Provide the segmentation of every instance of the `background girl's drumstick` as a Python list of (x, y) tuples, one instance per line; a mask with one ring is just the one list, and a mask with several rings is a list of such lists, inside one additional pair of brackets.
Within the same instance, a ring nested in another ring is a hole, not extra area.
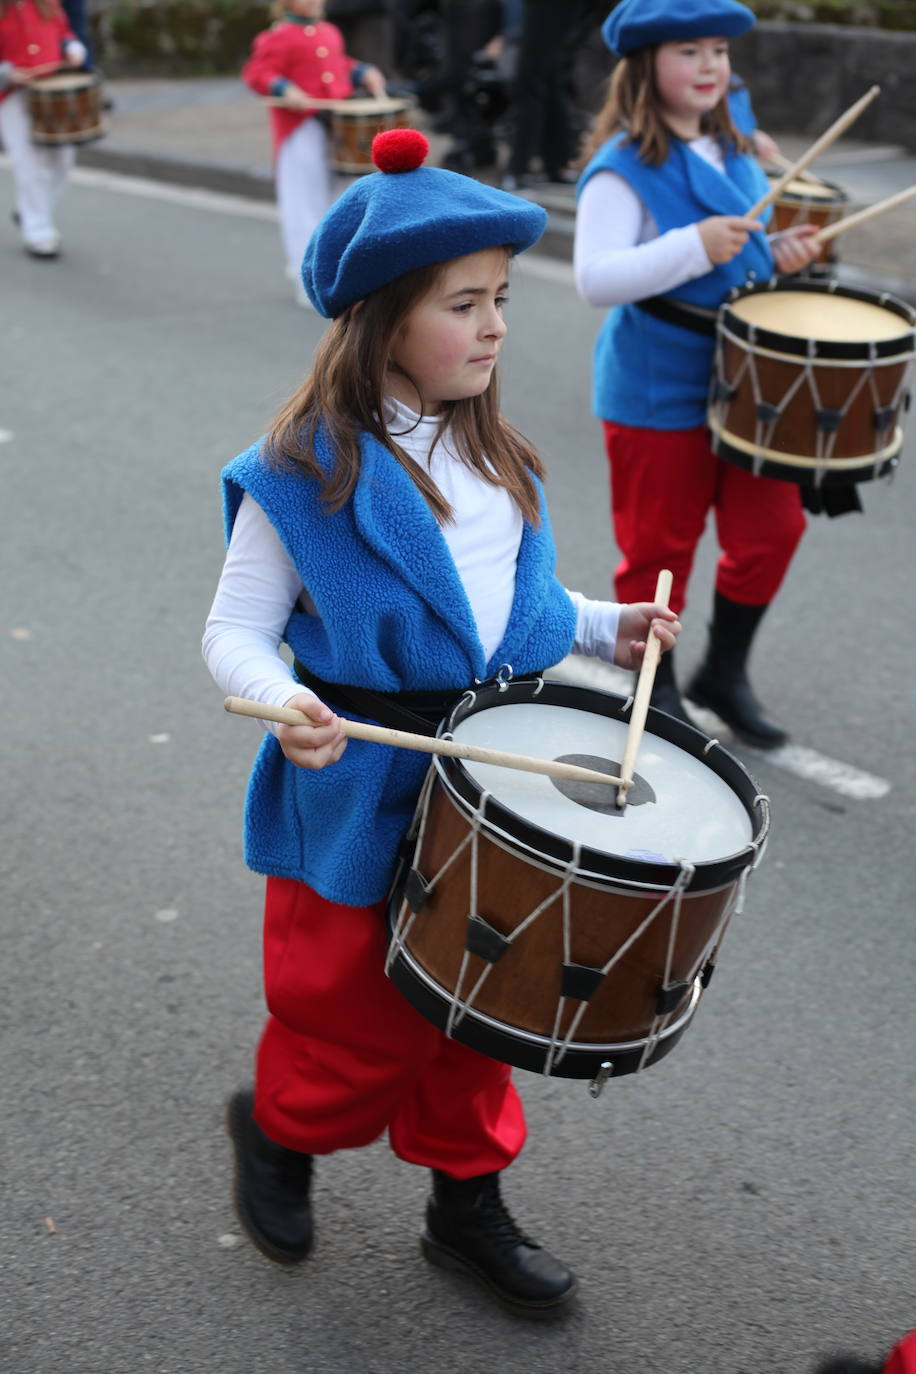
[(766, 195), (746, 212), (746, 218), (754, 219), (781, 194), (790, 181), (798, 177), (801, 172), (822, 153), (857, 119), (880, 92), (880, 87), (874, 84), (867, 93), (856, 102), (827, 129), (811, 146), (770, 188)]
[[(623, 778), (567, 763), (481, 747), (453, 740), (440, 739), (354, 721), (339, 716), (343, 733), (348, 737), (413, 750), (491, 764), (517, 770), (584, 782), (598, 782), (615, 785), (621, 784)], [(315, 724), (306, 713), (293, 708), (268, 706), (259, 702), (229, 696), (225, 699), (224, 707), (229, 712), (284, 724)]]
[[(644, 729), (650, 697), (661, 649), (661, 643), (655, 632), (650, 632), (637, 682), (621, 768), (621, 778), (616, 800), (618, 807), (625, 806), (628, 789), (633, 783), (636, 758)], [(654, 599), (659, 604), (668, 607), (673, 578), (670, 570), (662, 570), (658, 576)]]
[(816, 243), (825, 243), (837, 235), (905, 202), (916, 194), (916, 184), (908, 188), (829, 225), (820, 230), (814, 237)]
[[(768, 156), (766, 160), (783, 171), (790, 171), (793, 165), (789, 158), (780, 153), (773, 153)], [(821, 178), (809, 170), (802, 170), (799, 174), (799, 179), (821, 186), (825, 184)]]

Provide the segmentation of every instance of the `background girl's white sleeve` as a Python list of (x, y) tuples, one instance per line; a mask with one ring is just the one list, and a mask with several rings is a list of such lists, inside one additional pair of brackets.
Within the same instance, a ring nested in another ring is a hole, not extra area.
[(575, 284), (582, 298), (592, 306), (609, 307), (663, 294), (711, 270), (711, 266), (696, 223), (658, 235), (656, 225), (643, 203), (623, 177), (611, 171), (595, 172), (583, 189), (577, 209), (574, 257)]

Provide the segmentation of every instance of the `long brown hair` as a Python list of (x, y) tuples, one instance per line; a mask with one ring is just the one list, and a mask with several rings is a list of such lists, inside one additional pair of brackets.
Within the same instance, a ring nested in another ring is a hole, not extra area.
[[(655, 77), (655, 60), (657, 44), (639, 49), (619, 60), (611, 76), (607, 96), (584, 147), (581, 160), (584, 165), (615, 132), (623, 131), (638, 145), (641, 159), (651, 166), (660, 166), (667, 158), (672, 134), (664, 120)], [(751, 141), (736, 128), (731, 118), (726, 92), (712, 111), (701, 116), (701, 132), (718, 138), (724, 148), (733, 147), (746, 154), (752, 150)]]
[[(360, 471), (359, 433), (368, 432), (389, 450), (417, 486), (440, 524), (447, 523), (454, 514), (429, 474), (402, 449), (388, 429), (385, 416), (386, 379), (394, 342), (413, 308), (435, 287), (449, 263), (441, 263), (409, 271), (372, 293), (331, 322), (316, 351), (312, 371), (275, 417), (266, 439), (266, 454), (273, 464), (298, 467), (321, 484), (329, 513), (340, 509), (353, 493)], [(532, 475), (544, 477), (543, 464), (531, 444), (500, 415), (495, 376), (482, 395), (443, 403), (436, 442), (450, 425), (459, 459), (492, 485), (505, 488), (514, 498), (524, 518), (534, 526), (539, 522), (539, 496)], [(315, 440), (320, 427), (334, 450), (334, 464), (329, 474), (319, 463)]]

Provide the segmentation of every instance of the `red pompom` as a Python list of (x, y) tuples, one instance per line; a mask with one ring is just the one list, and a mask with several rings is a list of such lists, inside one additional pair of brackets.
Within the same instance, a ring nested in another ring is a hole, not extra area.
[(420, 167), (429, 152), (429, 142), (422, 133), (415, 129), (405, 128), (386, 131), (376, 135), (372, 143), (372, 158), (375, 165), (381, 172), (390, 173), (408, 172)]

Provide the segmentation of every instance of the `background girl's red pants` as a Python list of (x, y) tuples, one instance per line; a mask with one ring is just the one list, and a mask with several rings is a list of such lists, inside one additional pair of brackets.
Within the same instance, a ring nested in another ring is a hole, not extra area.
[(620, 602), (653, 601), (658, 572), (665, 567), (673, 572), (672, 608), (679, 614), (685, 603), (687, 582), (709, 510), (713, 510), (721, 553), (716, 570), (716, 589), (729, 600), (746, 605), (768, 605), (777, 592), (806, 526), (798, 487), (793, 483), (757, 476), (720, 459), (712, 451), (705, 425), (680, 431), (637, 428), (604, 421), (605, 441), (610, 466), (612, 519), (616, 539), (623, 556), (615, 572), (615, 592)]
[(268, 877), (265, 908), (264, 959), (266, 996), (270, 1014), (259, 1044), (256, 1069), (255, 1117), (262, 1130), (278, 1144), (313, 1155), (371, 1143), (387, 1130), (391, 1146), (399, 1157), (464, 1179), (505, 1168), (521, 1150), (526, 1136), (524, 1113), (507, 1067), (445, 1037), (409, 1005), (384, 973), (386, 934), (383, 902), (371, 907), (346, 907), (326, 901), (301, 882)]

